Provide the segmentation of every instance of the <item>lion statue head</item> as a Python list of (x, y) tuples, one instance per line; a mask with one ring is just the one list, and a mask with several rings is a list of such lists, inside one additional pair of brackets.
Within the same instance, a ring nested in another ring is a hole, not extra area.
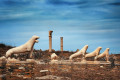
[(41, 37), (34, 35), (32, 36), (32, 40), (33, 40), (37, 43), (40, 41), (36, 40), (40, 38)]

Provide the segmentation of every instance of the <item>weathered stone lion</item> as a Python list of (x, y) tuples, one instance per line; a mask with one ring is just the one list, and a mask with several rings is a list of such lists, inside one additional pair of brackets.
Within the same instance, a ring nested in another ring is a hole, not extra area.
[(106, 57), (106, 61), (109, 62), (109, 48), (107, 48), (104, 52), (99, 55), (95, 57), (95, 61), (96, 60), (100, 58)]
[(6, 58), (10, 57), (12, 54), (18, 54), (27, 52), (31, 52), (30, 53), (29, 57), (32, 58), (33, 48), (34, 44), (39, 42), (38, 41), (37, 39), (39, 39), (39, 36), (34, 35), (33, 37), (32, 35), (32, 38), (24, 44), (18, 47), (13, 48), (8, 50), (6, 53)]
[(103, 47), (98, 47), (96, 50), (90, 53), (85, 55), (85, 58), (89, 57), (93, 57), (98, 56), (100, 51), (102, 48)]
[(73, 54), (69, 57), (69, 60), (71, 60), (75, 57), (77, 57), (81, 55), (83, 55), (84, 56), (86, 52), (87, 48), (88, 50), (88, 45), (85, 45), (82, 49), (77, 52)]

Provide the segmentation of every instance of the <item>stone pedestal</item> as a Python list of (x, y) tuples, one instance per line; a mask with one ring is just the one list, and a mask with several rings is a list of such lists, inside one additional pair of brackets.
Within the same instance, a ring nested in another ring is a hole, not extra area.
[(85, 58), (84, 56), (81, 61), (81, 63), (87, 63), (86, 59)]

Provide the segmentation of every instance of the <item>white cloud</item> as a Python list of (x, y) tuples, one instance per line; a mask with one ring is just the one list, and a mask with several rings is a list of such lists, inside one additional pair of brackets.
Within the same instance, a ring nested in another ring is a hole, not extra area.
[(73, 30), (75, 29), (71, 30), (66, 31), (65, 29), (65, 31), (63, 30), (62, 32), (66, 33), (64, 32), (69, 33), (88, 33), (86, 34), (93, 33), (98, 33), (102, 34), (112, 32), (119, 31), (116, 29), (105, 29), (107, 30), (103, 29), (93, 30), (82, 30), (78, 29), (80, 30)]
[(0, 16), (0, 20), (6, 20), (13, 19), (22, 18), (34, 15), (34, 12), (24, 12), (26, 13), (23, 12), (21, 13), (12, 13), (5, 15), (5, 14)]

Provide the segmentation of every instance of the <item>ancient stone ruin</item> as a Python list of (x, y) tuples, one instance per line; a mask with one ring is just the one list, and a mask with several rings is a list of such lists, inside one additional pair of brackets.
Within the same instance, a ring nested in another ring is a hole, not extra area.
[(52, 52), (52, 32), (54, 31), (49, 31), (49, 52)]
[[(90, 53), (86, 53), (87, 49), (88, 49), (88, 45), (86, 45), (80, 50), (71, 55), (70, 55), (68, 60), (61, 59), (60, 60), (59, 55), (55, 54), (57, 53), (52, 53), (52, 32), (54, 31), (49, 31), (49, 52), (51, 53), (50, 57), (50, 61), (45, 62), (39, 61), (34, 60), (36, 59), (26, 59), (26, 61), (21, 61), (17, 59), (11, 58), (10, 58), (12, 54), (17, 54), (22, 53), (29, 52), (29, 57), (32, 58), (34, 44), (38, 42), (39, 36), (32, 36), (32, 37), (29, 41), (22, 45), (21, 46), (9, 49), (6, 53), (6, 56), (0, 57), (0, 68), (4, 68), (2, 69), (0, 69), (1, 70), (1, 74), (3, 75), (2, 79), (4, 76), (3, 74), (7, 74), (8, 75), (4, 77), (8, 80), (10, 80), (15, 79), (10, 77), (12, 77), (18, 76), (16, 77), (22, 76), (22, 79), (20, 80), (28, 79), (32, 79), (34, 80), (35, 70), (34, 72), (35, 66), (36, 64), (40, 64), (40, 66), (45, 66), (39, 69), (41, 69), (39, 73), (41, 73), (41, 76), (45, 75), (51, 72), (55, 72), (57, 70), (55, 69), (62, 71), (67, 70), (67, 72), (68, 72), (72, 71), (73, 67), (73, 66), (78, 68), (76, 69), (82, 68), (80, 69), (85, 69), (86, 66), (96, 65), (99, 69), (102, 64), (102, 66), (111, 65), (111, 63), (109, 61), (109, 48), (106, 48), (106, 49), (103, 53), (99, 54), (102, 47), (99, 47), (92, 52)], [(60, 37), (60, 47), (62, 53), (63, 51), (63, 37)], [(88, 58), (90, 57), (94, 57), (94, 61), (87, 61), (87, 57)], [(76, 61), (73, 59), (75, 59), (80, 56), (81, 56), (81, 60), (80, 61)], [(99, 61), (100, 58), (102, 58), (105, 57), (106, 59), (106, 61)], [(49, 68), (47, 67), (46, 69), (46, 66), (49, 66)], [(38, 79), (37, 77), (36, 79)], [(38, 78), (40, 79), (42, 78)], [(63, 69), (64, 68), (66, 69)]]
[(61, 52), (63, 52), (63, 37), (60, 37), (60, 40), (61, 44), (60, 42)]
[(34, 35), (33, 37), (32, 35), (32, 38), (24, 44), (20, 46), (10, 49), (6, 52), (6, 58), (11, 57), (12, 54), (18, 54), (28, 52), (30, 52), (29, 55), (30, 58), (32, 58), (33, 48), (35, 43), (38, 43), (38, 40), (36, 39), (39, 39), (39, 36)]

